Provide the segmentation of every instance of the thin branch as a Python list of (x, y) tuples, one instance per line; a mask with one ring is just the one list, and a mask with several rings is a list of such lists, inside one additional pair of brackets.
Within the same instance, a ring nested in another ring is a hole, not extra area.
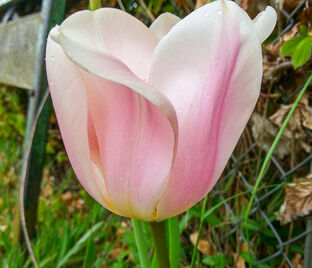
[(152, 22), (155, 21), (155, 17), (152, 13), (147, 7), (144, 1), (145, 0), (139, 0), (141, 6), (148, 16)]
[(117, 0), (119, 6), (121, 10), (124, 10), (122, 11), (126, 12), (126, 10), (122, 2), (122, 0)]

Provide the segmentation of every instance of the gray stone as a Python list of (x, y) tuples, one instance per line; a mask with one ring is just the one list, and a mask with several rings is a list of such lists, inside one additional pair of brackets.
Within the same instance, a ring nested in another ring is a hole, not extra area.
[(40, 21), (40, 13), (30, 15), (5, 24), (0, 25), (0, 82), (6, 84), (26, 89), (32, 89), (32, 83), (36, 45)]

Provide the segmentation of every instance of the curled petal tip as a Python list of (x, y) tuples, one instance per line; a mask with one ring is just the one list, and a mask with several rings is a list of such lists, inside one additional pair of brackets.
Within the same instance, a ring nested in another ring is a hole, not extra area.
[(253, 21), (257, 31), (258, 35), (258, 37), (261, 43), (265, 41), (272, 32), (274, 29), (277, 19), (277, 15), (275, 9), (270, 6), (267, 6), (265, 10), (259, 13)]
[(55, 26), (55, 27), (51, 29), (50, 34), (49, 34), (52, 40), (57, 43), (60, 43), (61, 29), (62, 28), (58, 25)]

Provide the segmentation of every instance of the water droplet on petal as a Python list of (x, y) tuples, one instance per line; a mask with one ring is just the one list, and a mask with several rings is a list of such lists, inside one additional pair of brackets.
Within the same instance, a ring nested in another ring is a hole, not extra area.
[(50, 86), (53, 86), (54, 82), (52, 80), (50, 83)]
[(219, 9), (217, 12), (218, 15), (221, 15), (222, 13)]
[(209, 15), (209, 13), (207, 12), (203, 14), (205, 15), (203, 16), (208, 17)]

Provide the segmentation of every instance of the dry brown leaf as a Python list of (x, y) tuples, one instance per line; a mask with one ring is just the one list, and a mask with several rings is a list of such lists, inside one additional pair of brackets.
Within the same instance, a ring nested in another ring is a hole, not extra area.
[(84, 208), (84, 204), (85, 204), (84, 200), (79, 198), (80, 199), (75, 200), (74, 205), (75, 203), (75, 207), (79, 210), (82, 210)]
[(245, 243), (243, 243), (241, 247), (241, 251), (244, 252), (248, 252), (248, 245)]
[(208, 0), (196, 0), (195, 10), (196, 9), (197, 9), (205, 5), (211, 1)]
[(307, 25), (309, 25), (311, 21), (312, 13), (311, 3), (312, 1), (310, 0), (309, 3), (309, 7), (304, 7), (302, 12), (300, 14), (300, 24)]
[(51, 185), (47, 184), (43, 189), (43, 196), (47, 198), (48, 197), (52, 194), (53, 189), (52, 189)]
[[(255, 112), (254, 112), (251, 118), (251, 121), (253, 125), (252, 128), (252, 133), (253, 137), (259, 147), (260, 146), (264, 151), (268, 152), (278, 132), (278, 128), (271, 123), (268, 119), (265, 119), (263, 125), (263, 117), (259, 114)], [(290, 153), (290, 144), (287, 139), (286, 139), (282, 137), (280, 141), (277, 145), (273, 153), (276, 156), (280, 159), (284, 159), (283, 158)], [(261, 135), (263, 135), (262, 137), (261, 139)], [(262, 138), (262, 143), (261, 141)]]
[(299, 31), (299, 23), (296, 23), (290, 30), (285, 33), (282, 37), (283, 42), (287, 41), (293, 37), (296, 36)]
[(118, 259), (120, 255), (123, 250), (123, 249), (119, 247), (115, 247), (117, 248), (112, 249), (109, 254), (110, 256), (116, 260), (118, 260)]
[(285, 200), (277, 214), (277, 218), (281, 221), (281, 224), (286, 224), (294, 220), (299, 217), (309, 215), (312, 211), (312, 174), (309, 174), (307, 177), (298, 179), (293, 183), (284, 186), (285, 192)]
[[(304, 141), (302, 149), (309, 153), (311, 152), (311, 148), (308, 144), (304, 142), (306, 138), (307, 135), (304, 129), (305, 128), (312, 130), (312, 108), (309, 104), (309, 99), (308, 94), (305, 94), (300, 101), (288, 123), (283, 134), (284, 137), (291, 139), (294, 132), (294, 137), (299, 143)], [(287, 115), (291, 108), (292, 108), (293, 104), (288, 105), (281, 105), (281, 108), (279, 109), (269, 118), (271, 122), (273, 122), (276, 126), (281, 127)]]
[(254, 0), (241, 0), (239, 6), (240, 4), (240, 7), (244, 9), (248, 14), (249, 16), (253, 18), (257, 12), (255, 9)]
[(298, 4), (302, 1), (300, 0), (283, 0), (281, 3), (281, 4), (283, 8), (284, 9), (289, 13), (298, 6)]
[(303, 266), (303, 264), (302, 255), (298, 253), (296, 253), (292, 259), (292, 263), (295, 268), (302, 268)]
[[(214, 249), (213, 248), (207, 240), (199, 239), (199, 241), (197, 249), (203, 254), (208, 256), (213, 254), (214, 253)], [(191, 234), (189, 238), (193, 245), (195, 246), (198, 233), (199, 232), (195, 232)]]
[(72, 197), (72, 193), (69, 191), (67, 191), (61, 195), (61, 199), (64, 201), (70, 200)]
[[(237, 253), (233, 252), (232, 254), (233, 260), (233, 262), (236, 262), (236, 266), (234, 267), (239, 268), (246, 268), (246, 264), (244, 259), (240, 256), (239, 255), (237, 259)], [(242, 252), (248, 252), (248, 245), (246, 243), (242, 243), (240, 250)]]
[[(238, 260), (237, 257), (237, 253), (233, 253), (232, 255), (233, 259), (233, 262), (236, 262), (236, 266), (234, 267), (239, 268), (246, 268), (246, 264), (244, 260), (241, 256), (238, 256)], [(237, 259), (237, 263), (236, 261)]]
[[(291, 262), (293, 266), (293, 267), (298, 268), (302, 268), (303, 266), (303, 264), (302, 255), (298, 253), (296, 253), (293, 257), (291, 261)], [(286, 268), (290, 268), (289, 264), (285, 262), (283, 266), (281, 267)]]
[(124, 221), (122, 221), (120, 225), (122, 226), (118, 228), (116, 233), (118, 238), (119, 238), (125, 234), (126, 233), (125, 229), (128, 228), (128, 224)]
[[(300, 101), (292, 117), (289, 122), (287, 131), (284, 132), (287, 137), (291, 137), (290, 129), (293, 130), (297, 130), (301, 132), (303, 131), (302, 126), (306, 127), (312, 130), (312, 108), (309, 104), (309, 98), (308, 94), (305, 94)], [(293, 103), (289, 105), (282, 105), (280, 109), (274, 114), (269, 118), (272, 122), (280, 127), (282, 124), (289, 111), (292, 107)], [(307, 135), (303, 133), (298, 133), (298, 137)]]

